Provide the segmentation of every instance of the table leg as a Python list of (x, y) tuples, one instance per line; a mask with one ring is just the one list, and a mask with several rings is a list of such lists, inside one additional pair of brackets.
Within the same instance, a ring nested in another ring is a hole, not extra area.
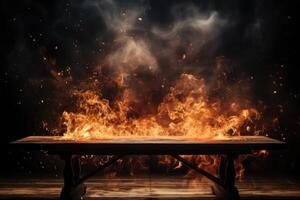
[(221, 156), (220, 159), (220, 163), (218, 172), (219, 178), (223, 183), (225, 187), (220, 187), (220, 185), (216, 184), (215, 183), (212, 189), (213, 189), (213, 193), (216, 195), (217, 199), (235, 200), (239, 200), (240, 199), (238, 191), (236, 187), (235, 186), (235, 176), (236, 176), (234, 164), (234, 159), (238, 156), (232, 155), (228, 155), (226, 156)]
[(60, 199), (61, 200), (80, 200), (85, 193), (86, 189), (86, 188), (83, 183), (78, 185), (76, 184), (79, 180), (80, 176), (80, 160), (78, 156), (66, 155), (64, 155), (60, 157), (64, 160), (65, 164), (63, 172), (64, 178), (64, 185), (61, 192)]
[(227, 155), (226, 160), (226, 165), (224, 181), (227, 193), (229, 198), (228, 199), (232, 200), (236, 200), (240, 199), (238, 190), (237, 189), (235, 185), (235, 180), (236, 174), (234, 164), (234, 160), (238, 157), (235, 155)]
[(224, 183), (225, 178), (226, 162), (226, 158), (223, 157), (225, 156), (220, 156), (220, 162), (218, 171), (218, 175), (219, 177), (223, 182)]

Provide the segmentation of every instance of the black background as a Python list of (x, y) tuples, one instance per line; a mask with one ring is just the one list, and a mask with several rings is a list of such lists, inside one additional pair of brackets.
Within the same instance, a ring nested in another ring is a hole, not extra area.
[[(79, 66), (92, 65), (96, 56), (91, 53), (97, 48), (93, 41), (105, 28), (101, 21), (95, 20), (93, 15), (81, 9), (79, 1), (13, 1), (3, 0), (1, 4), (1, 72), (0, 76), (1, 92), (1, 156), (1, 165), (6, 167), (0, 173), (9, 176), (13, 175), (48, 174), (55, 175), (61, 166), (60, 162), (55, 159), (49, 159), (42, 153), (30, 153), (11, 149), (9, 142), (28, 135), (37, 134), (47, 134), (41, 124), (44, 119), (54, 117), (57, 111), (51, 110), (54, 88), (46, 83), (40, 88), (41, 82), (36, 83), (35, 80), (47, 80), (49, 72), (42, 60), (43, 52), (54, 57), (59, 65), (75, 65)], [(173, 21), (170, 11), (171, 6), (181, 3), (191, 4), (204, 12), (211, 10), (215, 10), (221, 15), (235, 23), (221, 34), (222, 39), (214, 53), (214, 57), (222, 55), (238, 62), (235, 66), (237, 73), (255, 77), (253, 84), (255, 99), (259, 99), (272, 108), (273, 112), (278, 112), (278, 105), (284, 105), (284, 112), (279, 115), (279, 130), (272, 136), (281, 139), (285, 137), (288, 144), (288, 149), (281, 153), (272, 153), (267, 160), (254, 168), (257, 172), (266, 170), (278, 173), (288, 172), (298, 176), (300, 150), (300, 137), (299, 128), (300, 124), (299, 107), (299, 76), (296, 62), (297, 58), (296, 35), (294, 31), (296, 27), (296, 16), (291, 11), (291, 1), (146, 1), (151, 8), (147, 15), (148, 20), (163, 27)], [(68, 45), (66, 41), (76, 37), (80, 44), (81, 55), (76, 58), (67, 52), (72, 50)], [(262, 21), (257, 37), (246, 37), (249, 27), (258, 19)], [(274, 96), (272, 83), (278, 74), (284, 78), (282, 86), (278, 93)], [(126, 6), (142, 2), (134, 1), (119, 1)], [(82, 18), (81, 27), (77, 29), (75, 25)], [(82, 78), (80, 69), (76, 71), (78, 79)], [(65, 31), (64, 26), (71, 27)], [(57, 45), (58, 50), (54, 50)]]

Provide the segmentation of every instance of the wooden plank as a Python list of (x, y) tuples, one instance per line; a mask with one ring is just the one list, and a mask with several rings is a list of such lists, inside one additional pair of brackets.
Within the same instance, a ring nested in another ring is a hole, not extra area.
[(45, 150), (55, 154), (67, 153), (70, 154), (97, 154), (101, 155), (140, 154), (158, 155), (169, 154), (226, 154), (233, 153), (235, 154), (248, 153), (253, 150), (268, 150), (281, 149), (285, 147), (285, 143), (277, 140), (262, 136), (236, 136), (223, 138), (201, 139), (197, 138), (175, 137), (159, 137), (155, 138), (151, 137), (120, 137), (97, 139), (82, 139), (78, 140), (65, 138), (61, 136), (29, 136), (11, 143), (16, 146), (29, 150)]
[(145, 143), (150, 143), (181, 144), (181, 143), (188, 144), (204, 144), (208, 143), (237, 144), (235, 143), (244, 144), (268, 143), (276, 144), (283, 143), (278, 140), (263, 136), (237, 136), (225, 137), (206, 139), (187, 137), (174, 136), (164, 137), (146, 137), (140, 136), (135, 138), (131, 137), (123, 137), (101, 138), (73, 139), (67, 137), (59, 136), (29, 136), (24, 138), (23, 138), (12, 143), (56, 143), (54, 144), (61, 143), (69, 143), (84, 144), (86, 143), (91, 144), (95, 143), (100, 144), (108, 143), (113, 144), (113, 143), (118, 144), (124, 144)]

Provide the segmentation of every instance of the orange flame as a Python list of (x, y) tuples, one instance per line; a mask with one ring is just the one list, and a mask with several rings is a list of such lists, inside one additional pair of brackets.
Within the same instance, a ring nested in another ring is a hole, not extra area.
[[(260, 118), (258, 111), (252, 108), (243, 108), (239, 103), (234, 101), (230, 103), (227, 109), (223, 108), (221, 100), (211, 101), (208, 97), (208, 90), (204, 80), (193, 75), (189, 74), (182, 74), (179, 79), (175, 83), (169, 90), (157, 107), (155, 113), (148, 113), (141, 115), (131, 115), (138, 103), (135, 92), (126, 87), (124, 76), (117, 76), (116, 80), (120, 87), (125, 85), (125, 89), (121, 93), (115, 101), (111, 102), (92, 90), (81, 91), (77, 90), (73, 94), (77, 99), (77, 112), (71, 112), (65, 111), (63, 114), (63, 119), (66, 129), (64, 137), (80, 140), (81, 139), (96, 139), (116, 137), (164, 137), (185, 137), (208, 138), (223, 137), (231, 135), (240, 135), (242, 131), (247, 131), (254, 130), (253, 120)], [(201, 167), (213, 173), (216, 172), (219, 161), (216, 156), (210, 156), (200, 155), (190, 156), (186, 155), (185, 158)], [(176, 170), (182, 167), (181, 163), (166, 156), (158, 156), (156, 161), (152, 161), (159, 165), (165, 165)], [(146, 157), (139, 157), (139, 162), (135, 164), (136, 168), (145, 169), (145, 163)], [(244, 169), (239, 161), (236, 167), (238, 171), (237, 176), (242, 176)], [(133, 159), (128, 159), (126, 164), (133, 162)]]
[(182, 74), (180, 78), (170, 90), (159, 105), (156, 114), (150, 114), (139, 117), (132, 117), (128, 114), (133, 110), (132, 104), (135, 100), (133, 94), (128, 90), (123, 92), (121, 99), (111, 104), (107, 99), (103, 99), (93, 91), (77, 91), (73, 93), (78, 99), (78, 112), (69, 112), (65, 111), (63, 114), (64, 123), (67, 129), (64, 137), (77, 139), (84, 138), (100, 138), (120, 136), (128, 136), (132, 137), (145, 136), (159, 137), (162, 136), (177, 136), (207, 138), (222, 137), (228, 135), (240, 135), (240, 131), (242, 126), (251, 121), (253, 117), (259, 117), (258, 112), (254, 108), (246, 109), (238, 109), (239, 105), (236, 102), (232, 103), (230, 109), (225, 111), (220, 107), (220, 102), (214, 102), (210, 103), (207, 97), (207, 90), (203, 79), (199, 79), (192, 75), (188, 74)]

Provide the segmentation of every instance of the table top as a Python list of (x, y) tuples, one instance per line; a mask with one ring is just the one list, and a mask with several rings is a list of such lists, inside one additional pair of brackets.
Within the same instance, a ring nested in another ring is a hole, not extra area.
[(147, 154), (152, 155), (175, 154), (230, 154), (228, 153), (239, 154), (248, 153), (254, 150), (272, 150), (285, 148), (285, 143), (265, 136), (236, 136), (205, 139), (178, 136), (160, 137), (144, 137), (140, 136), (136, 137), (119, 137), (90, 139), (92, 138), (84, 139), (74, 139), (61, 136), (29, 136), (16, 141), (12, 142), (14, 146), (22, 148), (26, 150), (44, 150), (54, 154), (78, 154), (82, 155), (93, 154), (106, 155), (129, 154)]

